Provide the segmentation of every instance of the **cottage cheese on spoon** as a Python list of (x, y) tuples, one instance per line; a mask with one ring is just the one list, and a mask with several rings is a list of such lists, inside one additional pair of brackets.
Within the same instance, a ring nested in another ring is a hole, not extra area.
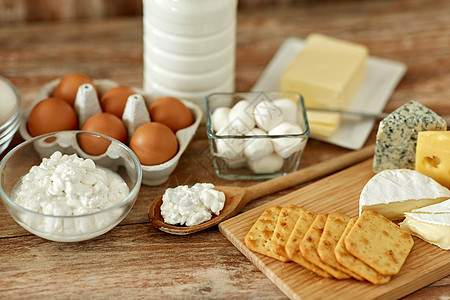
[(205, 183), (197, 183), (190, 188), (186, 185), (176, 187), (167, 189), (162, 198), (163, 202), (161, 206), (161, 214), (165, 221), (163, 222), (174, 225), (182, 225), (191, 226), (200, 224), (211, 219), (212, 214), (218, 215), (223, 208), (225, 203), (225, 193), (215, 190), (213, 184)]

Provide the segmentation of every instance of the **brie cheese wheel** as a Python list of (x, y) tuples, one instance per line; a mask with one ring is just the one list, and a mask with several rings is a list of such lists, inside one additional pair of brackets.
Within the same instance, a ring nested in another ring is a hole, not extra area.
[(439, 203), (450, 198), (450, 191), (431, 178), (417, 171), (408, 169), (396, 169), (392, 170), (385, 170), (378, 173), (369, 180), (361, 192), (359, 203), (359, 213), (365, 210), (376, 210), (390, 220), (396, 220), (404, 218), (404, 212), (409, 212), (415, 209), (434, 204)]
[(412, 212), (410, 213), (405, 213), (405, 219), (401, 224), (400, 222), (400, 227), (404, 229), (413, 235), (418, 237), (426, 241), (443, 249), (448, 250), (450, 249), (450, 213), (418, 213)]
[(411, 212), (414, 213), (419, 213), (438, 214), (450, 214), (450, 199), (439, 203), (427, 206), (412, 210)]

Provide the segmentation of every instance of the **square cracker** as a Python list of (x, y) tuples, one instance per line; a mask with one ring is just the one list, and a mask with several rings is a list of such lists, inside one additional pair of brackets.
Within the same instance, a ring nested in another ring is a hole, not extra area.
[(286, 252), (289, 258), (293, 261), (299, 264), (309, 270), (324, 278), (333, 278), (330, 274), (325, 271), (302, 257), (299, 246), (302, 239), (306, 233), (316, 217), (315, 213), (303, 209), (303, 211), (300, 215), (290, 235), (285, 247)]
[(350, 231), (344, 241), (346, 249), (353, 255), (383, 275), (395, 275), (399, 272), (411, 250), (414, 244), (414, 242), (410, 234), (389, 220), (381, 214), (375, 211), (367, 210), (369, 211), (363, 211)]
[(348, 223), (343, 232), (334, 250), (337, 261), (348, 269), (351, 270), (370, 282), (374, 284), (383, 284), (389, 282), (392, 276), (387, 275), (383, 275), (379, 273), (352, 255), (346, 250), (344, 241), (348, 233), (355, 223), (358, 218), (351, 218)]
[(275, 253), (286, 258), (288, 260), (290, 260), (286, 252), (285, 246), (294, 227), (300, 215), (304, 210), (304, 209), (294, 205), (290, 205), (282, 208), (278, 218), (276, 226), (273, 235), (271, 239), (271, 244)]
[(365, 280), (362, 277), (340, 264), (336, 259), (334, 252), (334, 250), (346, 226), (350, 219), (350, 217), (338, 212), (334, 212), (329, 214), (324, 227), (317, 249), (318, 254), (322, 261), (327, 264), (345, 273), (358, 280)]
[(251, 250), (276, 259), (285, 262), (289, 260), (284, 257), (279, 255), (274, 252), (271, 244), (271, 240), (277, 221), (279, 215), (282, 208), (281, 206), (275, 206), (266, 209), (257, 220), (253, 225), (250, 230), (245, 237), (244, 241), (246, 246)]
[(303, 238), (300, 243), (300, 250), (304, 258), (314, 264), (318, 266), (330, 274), (334, 277), (338, 279), (347, 279), (351, 277), (347, 274), (323, 262), (320, 258), (317, 252), (317, 248), (328, 216), (327, 214), (318, 214), (310, 227)]

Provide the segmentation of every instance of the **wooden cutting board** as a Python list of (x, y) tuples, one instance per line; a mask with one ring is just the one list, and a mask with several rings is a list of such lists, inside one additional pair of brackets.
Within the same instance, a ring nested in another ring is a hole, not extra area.
[(390, 282), (384, 285), (376, 285), (366, 282), (360, 282), (352, 279), (344, 280), (324, 279), (307, 270), (293, 262), (283, 263), (251, 251), (244, 245), (244, 237), (256, 220), (266, 208), (277, 205), (284, 206), (295, 204), (309, 210), (320, 213), (339, 211), (353, 217), (358, 215), (358, 204), (360, 192), (369, 179), (374, 175), (372, 171), (372, 160), (368, 160), (297, 190), (289, 194), (227, 220), (218, 225), (220, 232), (228, 239), (276, 285), (291, 299), (394, 299), (404, 296), (446, 276), (450, 274), (450, 252), (443, 250), (420, 239), (414, 238), (415, 244), (402, 269), (398, 275), (394, 276)]

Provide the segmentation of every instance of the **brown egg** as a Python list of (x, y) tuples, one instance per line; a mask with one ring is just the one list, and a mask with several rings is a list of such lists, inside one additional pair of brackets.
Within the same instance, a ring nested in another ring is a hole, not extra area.
[(126, 103), (129, 96), (136, 94), (134, 90), (127, 86), (118, 86), (113, 88), (112, 88), (107, 91), (102, 95), (101, 100), (101, 106), (103, 111), (111, 113), (121, 118), (123, 114)]
[(150, 116), (152, 121), (158, 122), (166, 125), (170, 128), (175, 132), (183, 128), (190, 126), (193, 122), (193, 117), (189, 109), (185, 105), (185, 104), (178, 99), (173, 97), (160, 97), (151, 103), (149, 110)]
[(73, 130), (78, 129), (78, 122), (76, 114), (72, 106), (62, 99), (52, 97), (41, 101), (33, 107), (28, 117), (27, 126), (28, 131), (32, 137), (47, 133), (66, 130)]
[(165, 162), (171, 159), (178, 151), (178, 142), (174, 133), (170, 128), (163, 124), (155, 122), (151, 122), (140, 126), (135, 132), (131, 138), (130, 143), (130, 147), (138, 157), (142, 165), (157, 165)]
[(66, 75), (62, 77), (59, 83), (56, 87), (52, 96), (60, 98), (66, 101), (73, 106), (75, 101), (77, 92), (80, 85), (88, 83), (95, 86), (91, 78), (86, 75), (78, 73), (72, 73)]
[[(113, 138), (118, 140), (123, 143), (127, 143), (127, 132), (126, 128), (121, 119), (114, 115), (110, 113), (99, 113), (89, 118), (82, 127), (81, 130), (94, 132), (106, 135)], [(79, 143), (83, 150), (87, 153), (91, 155), (99, 155), (105, 153), (110, 143), (110, 141), (103, 139), (90, 135), (80, 135)]]

